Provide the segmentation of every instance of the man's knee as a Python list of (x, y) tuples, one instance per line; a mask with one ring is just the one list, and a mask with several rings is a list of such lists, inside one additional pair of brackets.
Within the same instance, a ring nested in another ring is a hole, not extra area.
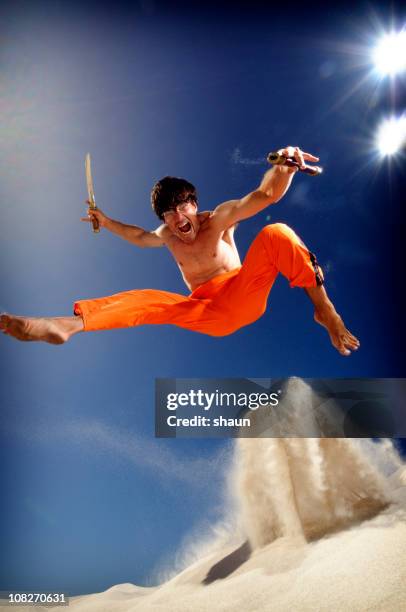
[(260, 234), (262, 234), (272, 238), (274, 237), (278, 238), (279, 237), (286, 237), (296, 236), (295, 232), (287, 224), (281, 223), (273, 223), (275, 224), (270, 224), (266, 226), (261, 230)]
[[(324, 280), (323, 273), (317, 261), (316, 257), (306, 246), (294, 230), (284, 223), (276, 223), (265, 226), (260, 233), (261, 239), (272, 261), (279, 271), (289, 278), (291, 282), (291, 286), (313, 286), (323, 284)], [(294, 263), (295, 269), (291, 268)], [(309, 272), (310, 276), (306, 273)]]
[(274, 223), (266, 226), (262, 229), (259, 235), (263, 241), (273, 249), (279, 249), (279, 247), (288, 248), (290, 249), (298, 246), (306, 248), (303, 242), (291, 227), (283, 223)]

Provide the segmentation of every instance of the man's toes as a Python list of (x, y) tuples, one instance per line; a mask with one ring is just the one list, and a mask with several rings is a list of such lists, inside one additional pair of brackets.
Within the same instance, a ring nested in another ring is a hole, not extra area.
[(348, 335), (343, 335), (339, 337), (339, 338), (335, 346), (341, 354), (345, 356), (349, 356), (352, 351), (358, 350), (359, 346), (359, 343), (350, 339)]
[(339, 336), (334, 339), (333, 344), (339, 353), (344, 356), (348, 356), (352, 353), (351, 352), (346, 346), (343, 338)]
[(345, 335), (343, 337), (344, 342), (347, 347), (353, 350), (357, 350), (359, 348), (360, 344), (359, 340), (349, 332), (347, 331)]
[(0, 317), (0, 329), (4, 331), (6, 330), (10, 322), (10, 316), (6, 314), (2, 314)]

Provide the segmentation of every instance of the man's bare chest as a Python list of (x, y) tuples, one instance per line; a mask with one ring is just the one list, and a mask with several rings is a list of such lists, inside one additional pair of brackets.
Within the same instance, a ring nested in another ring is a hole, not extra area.
[(221, 235), (212, 235), (208, 232), (201, 235), (191, 244), (185, 244), (180, 241), (175, 241), (169, 247), (171, 252), (179, 266), (185, 269), (198, 269), (207, 268), (224, 260), (229, 258), (232, 249), (228, 243), (224, 240)]

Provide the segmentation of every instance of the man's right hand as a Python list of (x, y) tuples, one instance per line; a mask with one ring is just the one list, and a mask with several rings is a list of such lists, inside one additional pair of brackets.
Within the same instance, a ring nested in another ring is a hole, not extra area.
[(87, 199), (86, 203), (89, 205), (87, 212), (87, 217), (85, 217), (81, 218), (81, 221), (88, 222), (92, 222), (92, 218), (96, 218), (98, 222), (100, 227), (105, 227), (108, 220), (108, 217), (99, 209), (94, 209), (90, 207), (90, 203)]

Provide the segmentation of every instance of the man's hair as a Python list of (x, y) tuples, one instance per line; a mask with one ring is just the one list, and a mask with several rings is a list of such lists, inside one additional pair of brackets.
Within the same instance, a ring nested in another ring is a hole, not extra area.
[(154, 211), (161, 220), (163, 219), (163, 213), (177, 205), (189, 199), (194, 201), (197, 206), (197, 192), (195, 187), (189, 182), (182, 178), (167, 176), (158, 181), (154, 186), (151, 192), (151, 203)]

